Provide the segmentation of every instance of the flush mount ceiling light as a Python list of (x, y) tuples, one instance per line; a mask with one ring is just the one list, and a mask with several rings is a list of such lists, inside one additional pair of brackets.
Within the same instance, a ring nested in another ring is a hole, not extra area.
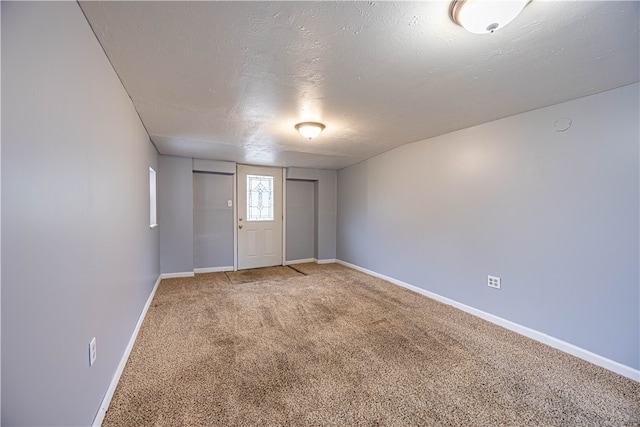
[(502, 28), (515, 19), (530, 0), (507, 0), (503, 1), (489, 0), (457, 0), (452, 3), (450, 12), (452, 20), (472, 33), (479, 34), (492, 33), (497, 30)]
[(321, 123), (315, 122), (303, 122), (295, 125), (295, 127), (302, 136), (309, 139), (312, 139), (316, 137), (325, 129), (325, 125)]

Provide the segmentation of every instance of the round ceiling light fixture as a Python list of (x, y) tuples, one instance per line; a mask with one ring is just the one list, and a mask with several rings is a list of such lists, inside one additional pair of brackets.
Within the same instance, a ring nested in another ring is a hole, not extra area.
[(312, 139), (316, 137), (325, 129), (325, 125), (321, 123), (317, 122), (302, 122), (295, 125), (296, 130), (305, 138)]
[(454, 0), (451, 6), (450, 15), (454, 22), (460, 25), (470, 32), (477, 34), (493, 33), (495, 31), (502, 28), (514, 20), (527, 4), (531, 0), (507, 0), (503, 1), (489, 0)]

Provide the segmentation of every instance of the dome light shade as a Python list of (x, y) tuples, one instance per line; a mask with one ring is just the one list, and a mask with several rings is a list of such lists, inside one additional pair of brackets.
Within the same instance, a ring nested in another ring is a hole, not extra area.
[(470, 32), (477, 34), (493, 33), (495, 31), (504, 27), (517, 17), (530, 0), (457, 0), (453, 2), (450, 10), (452, 19)]
[(315, 122), (303, 122), (295, 125), (295, 127), (302, 136), (309, 139), (312, 139), (316, 137), (325, 129), (325, 125), (321, 123)]

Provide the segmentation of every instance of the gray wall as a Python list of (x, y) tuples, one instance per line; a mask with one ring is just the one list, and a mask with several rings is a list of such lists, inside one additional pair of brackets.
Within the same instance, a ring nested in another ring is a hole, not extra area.
[(193, 272), (194, 265), (193, 242), (193, 181), (192, 162), (191, 158), (160, 155), (159, 160), (158, 205), (158, 218), (160, 233), (160, 264), (162, 273), (185, 273)]
[[(338, 172), (338, 258), (422, 288), (549, 335), (636, 369), (640, 368), (639, 249), (639, 84), (635, 84), (407, 145)], [(571, 117), (574, 126), (564, 132), (556, 132), (553, 124), (562, 117)], [(495, 290), (486, 286), (487, 274), (502, 276), (502, 290)]]
[[(234, 169), (235, 165), (231, 162), (213, 161), (161, 155), (159, 162), (159, 213), (161, 272), (166, 273), (188, 273), (194, 271), (194, 202), (193, 171), (219, 172), (225, 174)], [(287, 180), (303, 180), (313, 185), (314, 200), (311, 200), (314, 211), (309, 213), (310, 208), (306, 205), (297, 218), (290, 205), (301, 203), (296, 200), (298, 195), (304, 198), (303, 194), (294, 190), (292, 194), (287, 196), (288, 215), (292, 215), (292, 224), (287, 226), (287, 245), (292, 251), (287, 250), (286, 260), (313, 258), (320, 260), (336, 260), (337, 183), (337, 171), (299, 168), (287, 168)], [(290, 230), (290, 226), (295, 230), (305, 222), (314, 222), (313, 237)], [(233, 257), (233, 246), (227, 252), (221, 247), (216, 257)], [(310, 239), (314, 239), (314, 248), (312, 254), (307, 256)], [(303, 215), (309, 215), (303, 220)]]
[(315, 250), (316, 246), (315, 233), (315, 184), (313, 181), (291, 180), (286, 180), (286, 187), (287, 194), (286, 205), (286, 260), (291, 261), (315, 258)]
[(193, 213), (194, 255), (194, 268), (233, 267), (234, 261), (233, 251), (234, 247), (234, 228), (233, 207), (228, 206), (228, 201), (233, 201), (233, 175), (193, 172), (194, 209)]
[[(149, 167), (157, 168), (157, 155), (126, 93), (76, 2), (51, 3), (2, 2), (2, 332), (2, 425), (89, 425), (93, 421), (159, 273), (158, 230), (149, 228)], [(88, 362), (88, 344), (92, 337), (97, 337), (97, 361), (91, 368)]]

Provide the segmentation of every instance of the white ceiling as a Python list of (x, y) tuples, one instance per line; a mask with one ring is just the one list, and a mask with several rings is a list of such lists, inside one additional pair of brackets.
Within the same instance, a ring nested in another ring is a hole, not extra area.
[[(338, 169), (411, 142), (640, 81), (639, 3), (602, 1), (558, 2), (534, 0), (512, 24), (493, 34), (473, 35), (450, 21), (448, 2), (81, 2), (82, 9), (134, 103), (151, 138), (162, 154), (233, 161), (253, 164)], [(319, 137), (310, 141), (302, 138), (293, 127), (297, 122), (309, 120), (323, 122), (327, 127)]]

